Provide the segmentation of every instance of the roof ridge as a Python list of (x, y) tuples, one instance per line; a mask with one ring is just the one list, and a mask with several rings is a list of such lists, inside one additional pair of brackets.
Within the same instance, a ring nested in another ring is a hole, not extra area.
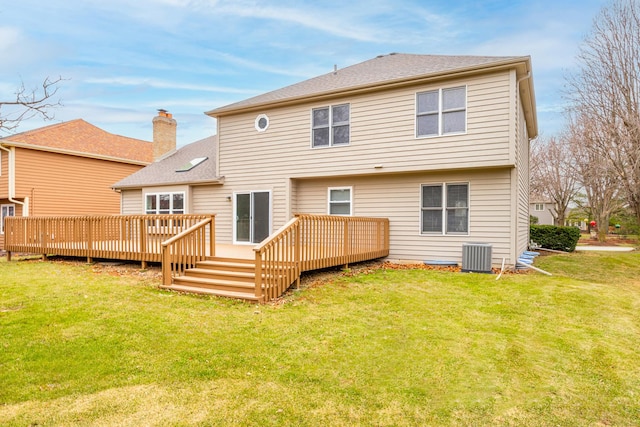
[(513, 63), (530, 61), (530, 56), (490, 56), (468, 55), (444, 55), (392, 53), (382, 55), (339, 69), (335, 66), (334, 70), (308, 79), (243, 100), (213, 109), (205, 113), (214, 117), (220, 115), (247, 109), (254, 109), (269, 105), (305, 100), (312, 96), (330, 96), (346, 91), (380, 87), (392, 83), (408, 83), (421, 79), (442, 77), (448, 73), (469, 72), (479, 72), (483, 69), (498, 66), (506, 66)]

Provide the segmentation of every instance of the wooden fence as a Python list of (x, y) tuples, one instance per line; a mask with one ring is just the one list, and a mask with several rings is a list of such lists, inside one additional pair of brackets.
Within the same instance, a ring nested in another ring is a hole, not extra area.
[(214, 215), (125, 215), (91, 216), (37, 217), (5, 217), (5, 248), (10, 257), (11, 252), (35, 253), (47, 255), (56, 255), (95, 258), (133, 260), (144, 262), (162, 262), (162, 242), (165, 241), (204, 220), (209, 220), (209, 228), (210, 238), (214, 237)]

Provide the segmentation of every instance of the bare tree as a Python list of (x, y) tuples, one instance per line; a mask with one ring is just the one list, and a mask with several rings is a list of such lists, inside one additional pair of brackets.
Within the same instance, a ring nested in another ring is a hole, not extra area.
[(578, 180), (576, 176), (576, 170), (573, 166), (571, 149), (566, 140), (552, 137), (546, 140), (541, 137), (532, 142), (530, 161), (531, 189), (532, 193), (553, 202), (554, 207), (551, 212), (556, 225), (564, 225), (569, 206), (578, 191)]
[(33, 89), (29, 89), (22, 83), (15, 93), (15, 97), (7, 101), (0, 100), (0, 131), (5, 132), (9, 132), (16, 129), (22, 121), (36, 116), (40, 116), (47, 120), (52, 120), (54, 116), (51, 110), (56, 107), (61, 105), (59, 100), (53, 100), (59, 88), (58, 84), (63, 80), (61, 76), (56, 79), (51, 79), (47, 77), (43, 82), (41, 86)]
[[(604, 7), (594, 21), (592, 31), (583, 44), (578, 57), (580, 64), (579, 72), (567, 80), (571, 89), (570, 98), (573, 102), (572, 108), (580, 113), (575, 118), (589, 120), (592, 134), (597, 133), (597, 137), (587, 139), (581, 142), (589, 145), (588, 150), (591, 156), (597, 156), (597, 167), (609, 168), (617, 177), (629, 205), (640, 224), (640, 9), (640, 0), (614, 0), (608, 7)], [(596, 158), (591, 158), (592, 164), (596, 164)]]
[(590, 213), (596, 221), (598, 241), (605, 241), (608, 230), (609, 220), (613, 214), (619, 212), (623, 207), (623, 202), (620, 179), (617, 173), (611, 166), (610, 159), (602, 155), (598, 148), (610, 137), (608, 129), (601, 126), (595, 121), (590, 119), (589, 112), (579, 111), (573, 111), (565, 138), (569, 143), (573, 157), (572, 164), (580, 181), (580, 186), (586, 197), (586, 206), (581, 206)]

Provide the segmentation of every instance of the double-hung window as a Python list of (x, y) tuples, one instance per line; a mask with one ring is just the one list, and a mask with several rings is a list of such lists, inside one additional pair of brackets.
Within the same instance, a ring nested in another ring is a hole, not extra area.
[(439, 234), (467, 234), (469, 230), (469, 187), (468, 183), (449, 183), (445, 184), (434, 184), (422, 185), (421, 192), (421, 233), (426, 234), (436, 233)]
[(466, 86), (442, 89), (418, 93), (416, 97), (416, 137), (435, 136), (466, 132)]
[(348, 145), (350, 141), (350, 108), (349, 104), (343, 104), (334, 106), (312, 109), (312, 148), (344, 145)]
[(337, 188), (328, 188), (328, 211), (330, 215), (343, 215), (348, 216), (352, 214), (352, 191), (351, 187), (341, 187)]
[(185, 206), (185, 192), (177, 192), (173, 193), (146, 193), (145, 214), (184, 214), (185, 212), (184, 206)]
[(13, 204), (3, 204), (5, 205), (0, 205), (0, 234), (4, 234), (4, 228), (5, 218), (10, 216), (14, 216), (15, 214), (15, 205)]

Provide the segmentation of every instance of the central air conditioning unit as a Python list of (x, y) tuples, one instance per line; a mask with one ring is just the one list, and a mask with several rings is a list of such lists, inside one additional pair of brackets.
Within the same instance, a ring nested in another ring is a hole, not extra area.
[(462, 248), (462, 272), (492, 273), (491, 265), (492, 253), (492, 245), (487, 243), (463, 243)]

